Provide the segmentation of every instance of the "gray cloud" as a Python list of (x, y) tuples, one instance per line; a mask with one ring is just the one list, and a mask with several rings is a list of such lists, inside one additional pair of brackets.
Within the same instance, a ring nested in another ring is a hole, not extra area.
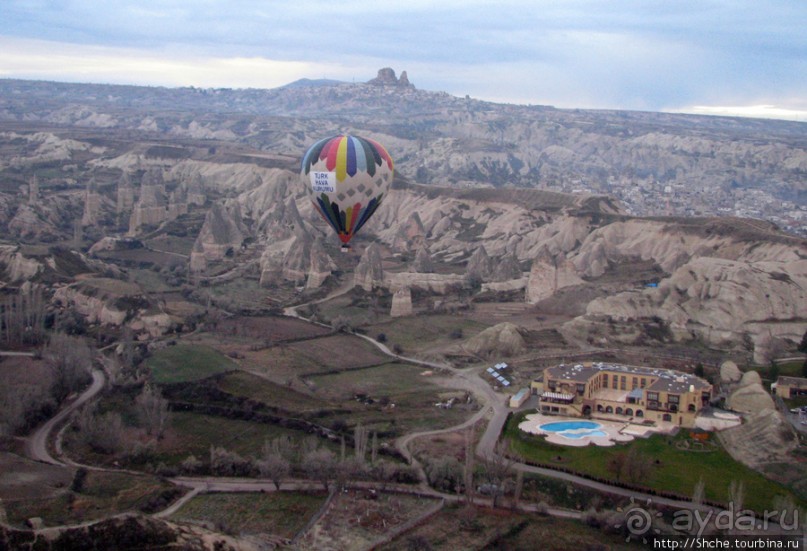
[[(413, 0), (402, 2), (265, 1), (261, 0), (83, 1), (4, 0), (0, 36), (142, 52), (145, 57), (216, 59), (253, 57), (306, 64), (321, 71), (329, 66), (344, 73), (341, 78), (371, 79), (375, 69), (384, 66), (406, 69), (419, 87), (490, 99), (584, 107), (611, 107), (635, 109), (676, 109), (691, 105), (771, 105), (802, 108), (807, 89), (807, 35), (801, 27), (807, 16), (807, 5), (801, 0), (760, 2), (747, 0), (624, 0), (608, 3), (595, 0), (533, 1), (502, 0), (498, 2)], [(0, 67), (4, 75), (14, 76), (7, 67)]]

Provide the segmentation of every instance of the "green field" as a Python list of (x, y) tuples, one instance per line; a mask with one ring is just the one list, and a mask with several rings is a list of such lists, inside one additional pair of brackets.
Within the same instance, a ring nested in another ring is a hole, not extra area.
[(689, 439), (689, 431), (683, 430), (675, 437), (658, 435), (645, 439), (637, 439), (630, 443), (611, 447), (588, 446), (579, 448), (546, 443), (544, 437), (528, 434), (518, 429), (518, 425), (527, 413), (522, 413), (511, 418), (505, 429), (505, 437), (509, 440), (512, 450), (527, 460), (542, 465), (552, 465), (600, 478), (614, 480), (615, 476), (608, 468), (609, 463), (616, 454), (627, 452), (634, 449), (651, 463), (649, 475), (641, 482), (643, 486), (659, 491), (671, 491), (689, 497), (701, 477), (705, 481), (706, 499), (723, 503), (728, 502), (728, 489), (732, 481), (742, 482), (745, 487), (745, 506), (759, 512), (771, 507), (775, 496), (790, 496), (803, 506), (807, 504), (797, 498), (788, 488), (767, 479), (760, 474), (736, 461), (718, 444), (709, 452), (684, 450), (679, 447), (684, 440)]
[[(446, 315), (430, 315), (426, 316), (408, 317), (392, 319), (387, 322), (374, 324), (367, 327), (367, 334), (374, 338), (381, 333), (385, 335), (388, 343), (400, 345), (405, 351), (417, 351), (438, 344), (459, 343), (471, 337), (484, 330), (487, 326), (473, 320), (458, 316)], [(452, 334), (456, 336), (452, 339)]]
[[(442, 409), (435, 407), (435, 403), (441, 400), (441, 395), (452, 391), (432, 382), (430, 377), (424, 375), (425, 369), (406, 364), (390, 363), (379, 366), (334, 374), (312, 377), (319, 394), (330, 400), (350, 401), (352, 412), (343, 416), (349, 425), (360, 423), (374, 430), (387, 431), (399, 435), (407, 432), (432, 428), (441, 428), (460, 423), (475, 412), (476, 406), (459, 406), (452, 409)], [(353, 395), (361, 393), (375, 400), (375, 404), (365, 406), (353, 400)]]
[(150, 475), (134, 475), (127, 473), (102, 472), (89, 470), (80, 488), (73, 485), (61, 493), (45, 499), (3, 500), (11, 524), (19, 524), (30, 517), (41, 517), (47, 525), (70, 524), (100, 518), (130, 510), (137, 510), (146, 506), (151, 502), (158, 502), (159, 494), (173, 488), (170, 484)]
[(235, 370), (239, 367), (235, 362), (223, 354), (209, 347), (201, 345), (175, 345), (158, 350), (146, 360), (146, 366), (150, 369), (154, 382), (161, 384), (188, 382), (204, 379), (214, 375)]
[(297, 413), (305, 413), (332, 406), (320, 398), (316, 399), (287, 387), (250, 373), (242, 371), (236, 371), (224, 375), (218, 382), (218, 387), (225, 392), (235, 396), (243, 396), (263, 403), (269, 406), (281, 409), (288, 412)]
[(219, 529), (232, 534), (249, 534), (264, 533), (277, 535), (289, 539), (295, 535), (322, 506), (327, 496), (323, 493), (282, 492), (270, 493), (216, 493), (197, 495), (171, 517), (174, 521), (201, 521), (211, 523)]
[[(387, 551), (407, 551), (413, 549), (427, 549), (451, 551), (462, 549), (542, 550), (553, 551), (609, 549), (613, 551), (651, 549), (647, 545), (636, 541), (626, 542), (625, 536), (616, 534), (604, 534), (598, 529), (577, 521), (533, 514), (509, 513), (499, 510), (477, 507), (470, 510), (458, 505), (448, 505), (431, 518), (396, 538), (388, 545), (383, 548)], [(422, 542), (428, 542), (427, 548)]]
[(281, 427), (273, 424), (253, 422), (197, 413), (176, 411), (172, 413), (171, 426), (173, 437), (160, 441), (157, 450), (157, 459), (168, 464), (180, 464), (188, 455), (194, 455), (198, 458), (206, 460), (209, 456), (211, 446), (223, 447), (244, 457), (258, 457), (266, 440), (286, 435), (296, 441), (307, 437), (307, 433)]

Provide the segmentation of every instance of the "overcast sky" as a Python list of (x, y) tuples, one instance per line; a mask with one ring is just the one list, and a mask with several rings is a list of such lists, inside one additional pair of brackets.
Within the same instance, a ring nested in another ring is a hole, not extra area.
[(173, 86), (273, 88), (301, 78), (325, 78), (361, 82), (374, 77), (381, 66), (405, 71), (417, 88), (500, 102), (574, 107), (735, 114), (807, 120), (807, 0), (502, 0), (495, 2), (468, 0), (227, 0), (0, 0), (0, 77)]

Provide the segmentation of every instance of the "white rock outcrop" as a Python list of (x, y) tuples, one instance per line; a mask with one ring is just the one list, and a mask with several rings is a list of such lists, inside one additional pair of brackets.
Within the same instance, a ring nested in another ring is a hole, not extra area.
[(729, 384), (737, 383), (741, 380), (743, 375), (735, 362), (728, 360), (721, 364), (720, 369), (720, 378), (722, 383)]
[(467, 341), (463, 346), (465, 350), (479, 356), (488, 358), (498, 356), (514, 356), (523, 353), (526, 349), (526, 344), (518, 326), (509, 322), (504, 322), (488, 328), (484, 330)]
[(366, 291), (371, 291), (376, 287), (384, 287), (384, 273), (379, 249), (377, 245), (371, 243), (364, 251), (354, 273), (354, 286), (360, 287)]
[(390, 315), (392, 317), (396, 317), (411, 316), (413, 313), (413, 307), (411, 294), (411, 290), (407, 287), (403, 287), (393, 293)]
[(526, 289), (526, 302), (534, 304), (552, 296), (560, 289), (566, 287), (585, 283), (582, 279), (577, 276), (574, 264), (567, 259), (565, 255), (561, 252), (554, 256), (547, 249), (543, 249), (537, 258), (533, 260)]
[(728, 397), (726, 404), (729, 409), (742, 413), (749, 414), (755, 414), (767, 410), (775, 410), (776, 406), (770, 394), (764, 389), (759, 374), (755, 371), (749, 371), (744, 374), (741, 379), (738, 386)]

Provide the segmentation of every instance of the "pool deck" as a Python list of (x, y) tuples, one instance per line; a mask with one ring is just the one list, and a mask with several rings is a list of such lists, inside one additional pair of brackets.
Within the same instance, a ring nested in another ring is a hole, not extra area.
[(611, 446), (621, 442), (628, 442), (637, 437), (646, 437), (658, 433), (669, 433), (676, 429), (675, 425), (650, 426), (618, 421), (599, 419), (585, 420), (598, 423), (607, 436), (587, 436), (576, 439), (567, 438), (557, 433), (541, 430), (539, 426), (547, 423), (568, 421), (573, 422), (580, 422), (581, 418), (550, 416), (537, 413), (527, 415), (524, 421), (519, 425), (519, 429), (532, 434), (545, 435), (547, 442), (568, 446), (582, 447), (591, 444), (604, 447)]

